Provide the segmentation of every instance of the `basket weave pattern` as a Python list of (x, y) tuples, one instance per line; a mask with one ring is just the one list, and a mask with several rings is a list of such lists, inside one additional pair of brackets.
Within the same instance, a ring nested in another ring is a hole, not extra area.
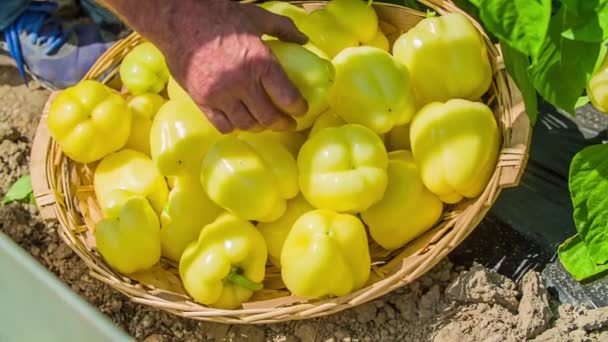
[[(501, 132), (501, 150), (495, 171), (485, 190), (478, 198), (465, 200), (455, 205), (447, 206), (439, 223), (426, 233), (399, 250), (387, 252), (371, 241), (370, 246), (373, 265), (370, 279), (365, 287), (342, 297), (312, 301), (290, 295), (281, 281), (280, 270), (268, 265), (263, 290), (258, 292), (240, 310), (225, 310), (213, 309), (193, 302), (186, 293), (181, 283), (176, 265), (164, 259), (152, 270), (127, 277), (112, 270), (95, 250), (95, 241), (92, 233), (96, 222), (103, 218), (96, 200), (93, 187), (95, 163), (84, 165), (69, 160), (50, 137), (46, 122), (47, 109), (57, 93), (52, 94), (41, 118), (31, 155), (31, 174), (37, 205), (44, 219), (58, 221), (61, 227), (59, 233), (63, 239), (89, 266), (92, 276), (120, 291), (135, 302), (159, 308), (184, 317), (226, 323), (274, 323), (280, 321), (311, 318), (330, 314), (365, 303), (413, 281), (434, 266), (468, 236), (480, 222), (497, 198), (501, 190), (518, 184), (527, 161), (530, 138), (530, 126), (520, 94), (505, 70), (499, 48), (493, 45), (483, 32), (481, 26), (473, 21), (485, 38), (494, 74), (492, 85), (483, 101), (492, 108)], [(117, 67), (125, 55), (143, 40), (136, 32), (117, 43), (101, 57), (84, 78), (101, 81), (117, 89), (121, 89)], [(391, 43), (399, 36), (425, 17), (425, 13), (390, 4), (374, 3), (381, 27)], [(450, 1), (432, 0), (418, 0), (439, 13), (458, 12), (465, 14)], [(323, 6), (323, 2), (296, 2), (308, 10)]]

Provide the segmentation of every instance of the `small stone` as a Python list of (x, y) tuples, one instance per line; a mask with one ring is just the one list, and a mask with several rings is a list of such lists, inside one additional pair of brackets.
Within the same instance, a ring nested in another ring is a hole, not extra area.
[(519, 304), (517, 299), (518, 293), (516, 284), (510, 279), (488, 269), (480, 265), (474, 265), (469, 271), (463, 273), (446, 288), (446, 296), (450, 299), (461, 302), (470, 303), (478, 303), (499, 304), (513, 312), (517, 311)]
[(149, 327), (152, 325), (153, 321), (152, 315), (146, 314), (142, 319), (140, 324), (145, 328)]
[(357, 317), (357, 320), (361, 323), (366, 323), (372, 320), (376, 317), (377, 310), (375, 306), (376, 305), (374, 305), (370, 303), (366, 303), (355, 308), (355, 312)]
[(416, 306), (416, 298), (415, 294), (411, 292), (395, 298), (394, 304), (397, 310), (403, 319), (407, 321), (413, 320), (415, 316)]
[(304, 323), (299, 323), (295, 328), (294, 335), (300, 339), (302, 341), (314, 341), (316, 337), (316, 333), (314, 328), (310, 324)]
[(161, 342), (162, 340), (161, 336), (157, 334), (153, 334), (148, 336), (144, 339), (144, 342)]
[(385, 305), (383, 308), (384, 311), (389, 319), (394, 319), (395, 317), (395, 309), (393, 309), (393, 307), (389, 305)]
[(574, 322), (575, 326), (579, 328), (589, 332), (598, 330), (608, 328), (608, 307), (599, 308), (587, 311), (586, 315), (576, 318)]
[(334, 334), (334, 337), (339, 341), (341, 341), (351, 335), (351, 333), (347, 328), (341, 327), (339, 328), (338, 328)]
[(524, 276), (522, 284), (522, 298), (518, 309), (519, 313), (517, 329), (527, 339), (533, 338), (543, 332), (548, 326), (553, 316), (549, 302), (549, 296), (543, 280), (538, 272), (531, 271)]
[(426, 294), (421, 297), (418, 307), (419, 318), (429, 318), (434, 316), (436, 312), (436, 308), (439, 301), (441, 297), (441, 293), (440, 289), (438, 285), (434, 285)]

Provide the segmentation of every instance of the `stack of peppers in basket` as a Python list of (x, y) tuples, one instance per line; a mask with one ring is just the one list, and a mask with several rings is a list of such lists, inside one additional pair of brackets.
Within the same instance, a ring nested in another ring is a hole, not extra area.
[(62, 150), (73, 162), (95, 165), (94, 190), (104, 218), (93, 227), (97, 250), (111, 268), (126, 275), (150, 269), (164, 257), (178, 264), (183, 287), (194, 300), (210, 307), (235, 309), (263, 287), (268, 263), (279, 269), (284, 286), (296, 296), (314, 299), (345, 295), (366, 285), (371, 275), (370, 239), (389, 252), (402, 247), (437, 224), (446, 205), (481, 195), (495, 169), (499, 145), (499, 130), (492, 111), (481, 99), (493, 80), (485, 42), (471, 22), (461, 14), (429, 15), (391, 44), (381, 30), (375, 8), (361, 1), (333, 0), (325, 7), (311, 12), (284, 2), (269, 2), (259, 5), (290, 18), (311, 40), (303, 46), (266, 36), (262, 37), (308, 102), (308, 113), (296, 119), (297, 125), (292, 131), (233, 132), (221, 135), (170, 74), (161, 51), (146, 41), (127, 53), (118, 70), (125, 91), (119, 92), (99, 82), (88, 79), (62, 92), (53, 102), (48, 116), (49, 131)]

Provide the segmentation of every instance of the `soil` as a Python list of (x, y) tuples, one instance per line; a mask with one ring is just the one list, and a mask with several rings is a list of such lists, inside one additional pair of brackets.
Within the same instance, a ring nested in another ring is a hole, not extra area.
[[(415, 282), (374, 301), (328, 317), (279, 324), (255, 326), (217, 324), (188, 320), (145, 306), (134, 303), (108, 286), (89, 276), (87, 267), (60, 238), (55, 225), (42, 223), (35, 206), (15, 203), (0, 207), (0, 231), (9, 236), (76, 292), (110, 318), (118, 326), (139, 341), (296, 341), (523, 341), (608, 341), (608, 308), (590, 309), (561, 304), (551, 297), (539, 273), (528, 272), (519, 284), (480, 265), (475, 265), (468, 269), (454, 265), (447, 259)], [(15, 69), (0, 54), (0, 196), (4, 195), (9, 186), (17, 179), (28, 172), (29, 152), (38, 117), (49, 94), (32, 83), (27, 87), (23, 85)]]

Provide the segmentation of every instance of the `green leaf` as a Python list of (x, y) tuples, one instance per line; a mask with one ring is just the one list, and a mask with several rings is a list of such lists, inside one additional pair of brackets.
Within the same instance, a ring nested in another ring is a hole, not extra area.
[(566, 9), (572, 17), (570, 25), (562, 32), (562, 36), (568, 39), (581, 41), (598, 43), (608, 39), (608, 0), (563, 0)]
[(608, 145), (603, 144), (586, 147), (575, 155), (570, 165), (569, 178), (569, 188), (574, 210), (573, 216), (578, 234), (585, 243), (590, 257), (597, 264), (603, 264), (608, 262)]
[(589, 252), (584, 242), (579, 235), (576, 235), (566, 241), (558, 248), (558, 255), (562, 264), (567, 271), (578, 281), (584, 280), (591, 277), (599, 274), (608, 270), (608, 264), (602, 265), (596, 265), (589, 256)]
[(590, 102), (590, 100), (588, 96), (580, 96), (575, 105), (575, 110), (583, 106), (584, 106)]
[(568, 23), (570, 18), (563, 8), (552, 18), (547, 36), (544, 40), (539, 56), (534, 59), (529, 71), (532, 82), (537, 90), (544, 99), (553, 105), (560, 108), (573, 115), (575, 105), (584, 90), (593, 70), (600, 51), (600, 44), (577, 41), (566, 39), (560, 34)]
[(529, 58), (525, 55), (512, 47), (506, 42), (500, 42), (501, 49), (503, 53), (504, 62), (510, 75), (522, 93), (527, 113), (533, 126), (536, 121), (537, 115), (537, 100), (536, 91), (529, 77), (528, 70), (530, 63)]
[(18, 179), (11, 187), (5, 195), (2, 201), (2, 205), (12, 202), (16, 201), (20, 201), (26, 199), (32, 194), (33, 194), (31, 182), (31, 178), (28, 174)]
[(506, 42), (514, 48), (526, 55), (533, 56), (537, 56), (540, 50), (548, 29), (551, 17), (551, 0), (476, 0), (470, 2), (479, 8), (479, 14), (485, 28), (495, 36), (501, 40)]

